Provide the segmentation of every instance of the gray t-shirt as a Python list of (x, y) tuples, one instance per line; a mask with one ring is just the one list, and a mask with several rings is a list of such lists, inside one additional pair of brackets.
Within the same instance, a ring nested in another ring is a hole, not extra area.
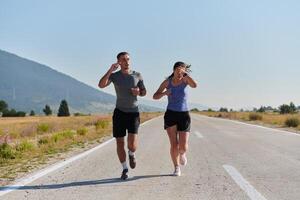
[(119, 71), (110, 75), (109, 79), (114, 85), (117, 97), (116, 104), (116, 108), (117, 108), (124, 112), (139, 112), (137, 100), (137, 96), (134, 96), (131, 91), (131, 88), (137, 87), (141, 90), (145, 89), (145, 88), (141, 74), (135, 71), (131, 71), (128, 75), (124, 74), (120, 71)]

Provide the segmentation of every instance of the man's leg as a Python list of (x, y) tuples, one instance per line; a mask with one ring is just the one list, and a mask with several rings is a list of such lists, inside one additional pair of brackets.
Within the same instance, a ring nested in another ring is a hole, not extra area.
[(127, 172), (128, 174), (128, 168), (126, 162), (126, 155), (125, 148), (124, 150), (125, 144), (124, 137), (119, 137), (121, 138), (116, 138), (117, 151), (118, 157), (122, 165), (123, 169), (122, 173), (121, 178), (122, 179), (124, 180), (128, 178)]
[(135, 156), (134, 154), (137, 148), (137, 134), (132, 133), (128, 133), (127, 141), (129, 158), (130, 166), (131, 168), (135, 168), (136, 166), (136, 161)]
[(120, 138), (116, 138), (117, 151), (118, 157), (121, 163), (125, 162), (126, 160), (126, 154), (124, 146), (125, 148), (125, 144), (124, 137), (118, 137)]

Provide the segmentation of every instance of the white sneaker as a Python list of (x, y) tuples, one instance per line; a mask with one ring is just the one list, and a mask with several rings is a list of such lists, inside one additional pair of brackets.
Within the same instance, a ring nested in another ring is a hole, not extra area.
[(173, 174), (173, 176), (181, 176), (181, 171), (179, 166), (177, 166), (176, 165), (175, 170)]
[(187, 160), (185, 152), (184, 154), (180, 154), (180, 164), (184, 166), (187, 164)]

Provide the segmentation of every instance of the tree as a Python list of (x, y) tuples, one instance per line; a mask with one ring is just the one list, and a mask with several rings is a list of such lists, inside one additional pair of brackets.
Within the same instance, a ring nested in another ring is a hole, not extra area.
[(60, 104), (59, 110), (58, 111), (58, 115), (56, 116), (70, 116), (68, 105), (66, 100), (62, 100)]
[(279, 107), (280, 114), (286, 114), (290, 113), (290, 106), (286, 104), (284, 104), (280, 106)]
[(8, 105), (4, 100), (0, 100), (0, 112), (2, 112), (7, 109), (8, 109)]
[(3, 111), (2, 117), (25, 117), (26, 115), (26, 113), (22, 111), (18, 111), (18, 112), (14, 109), (9, 110), (7, 109)]
[(198, 108), (194, 108), (189, 111), (193, 112), (199, 112), (199, 109)]
[(52, 114), (52, 111), (49, 105), (46, 105), (44, 109), (43, 108), (43, 112), (44, 112), (46, 116), (48, 116)]
[(266, 111), (267, 108), (264, 106), (262, 106), (256, 111), (262, 113)]
[(290, 106), (290, 113), (294, 113), (298, 110), (297, 109), (294, 103), (292, 102), (291, 101), (289, 108)]
[(228, 112), (228, 109), (226, 108), (221, 107), (219, 111), (220, 112)]
[(35, 112), (32, 110), (31, 110), (29, 115), (31, 116), (35, 116)]

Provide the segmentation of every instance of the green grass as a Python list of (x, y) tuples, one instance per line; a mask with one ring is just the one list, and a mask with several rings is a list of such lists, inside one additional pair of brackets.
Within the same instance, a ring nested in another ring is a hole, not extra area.
[(40, 134), (47, 132), (50, 130), (50, 126), (49, 125), (45, 123), (42, 123), (38, 125), (37, 128), (37, 132)]
[(84, 136), (88, 133), (88, 129), (84, 127), (82, 128), (77, 129), (77, 131), (76, 131), (78, 135)]
[(62, 131), (54, 134), (51, 136), (51, 140), (55, 142), (56, 143), (62, 140), (67, 139), (73, 139), (74, 135), (74, 132), (73, 132), (69, 130), (65, 130), (67, 131)]
[(5, 159), (15, 159), (17, 157), (17, 153), (14, 148), (10, 145), (6, 143), (4, 143), (0, 145), (0, 158)]
[(103, 129), (107, 128), (109, 126), (109, 122), (105, 120), (99, 120), (95, 123), (96, 129), (96, 130)]
[(50, 137), (46, 136), (44, 137), (43, 137), (38, 140), (38, 144), (41, 145), (50, 143), (49, 142), (49, 138)]
[(35, 145), (31, 142), (27, 140), (22, 141), (20, 144), (19, 143), (16, 147), (16, 150), (20, 152), (27, 152), (33, 150), (35, 147)]

